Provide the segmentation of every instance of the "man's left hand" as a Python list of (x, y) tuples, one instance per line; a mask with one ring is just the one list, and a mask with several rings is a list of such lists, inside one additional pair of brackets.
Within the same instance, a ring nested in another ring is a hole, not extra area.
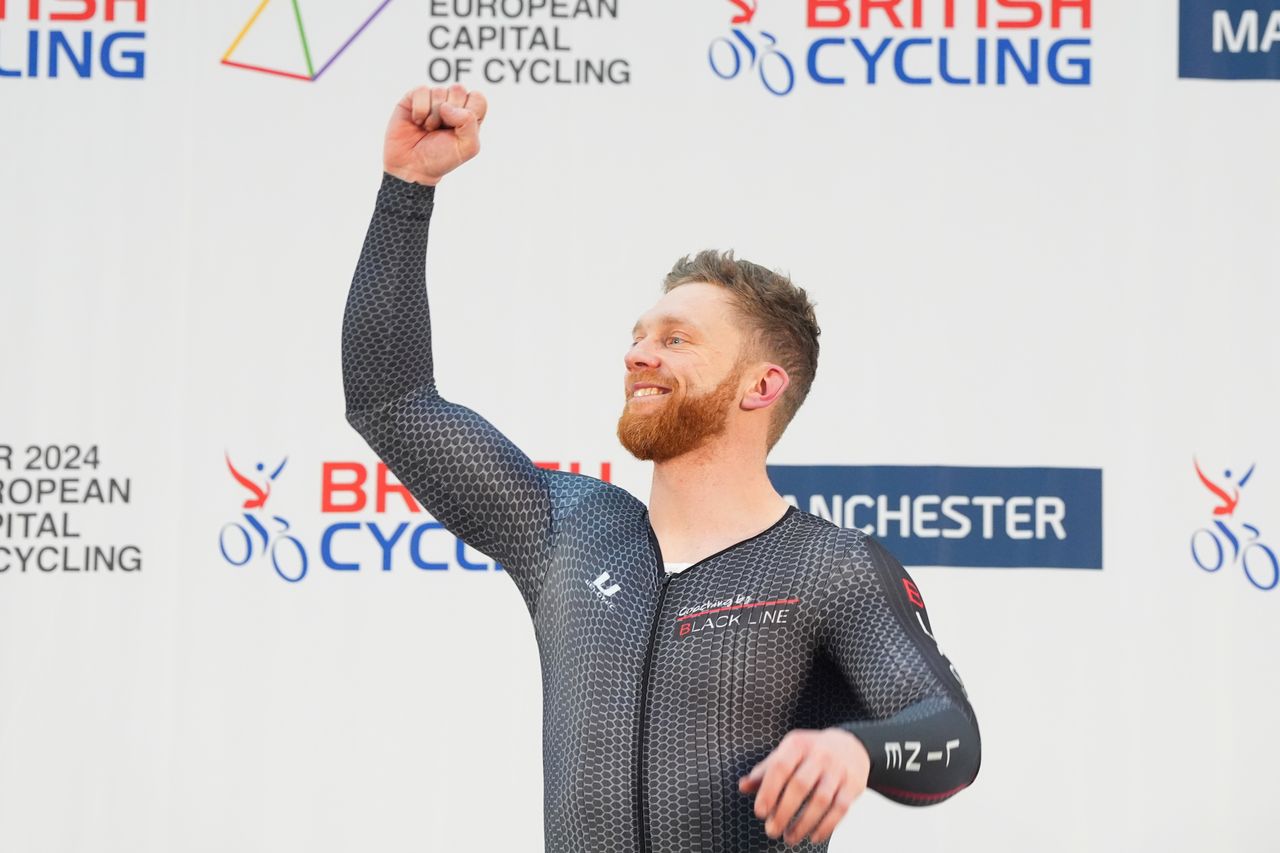
[[(828, 840), (854, 800), (866, 789), (870, 768), (870, 758), (865, 747), (857, 737), (839, 728), (828, 728), (823, 730), (797, 729), (789, 732), (776, 748), (739, 781), (740, 791), (747, 794), (755, 793), (755, 815), (765, 821), (765, 831), (772, 839), (782, 835), (786, 845), (795, 846), (808, 835), (815, 844)], [(802, 812), (797, 813), (807, 796), (808, 800)]]

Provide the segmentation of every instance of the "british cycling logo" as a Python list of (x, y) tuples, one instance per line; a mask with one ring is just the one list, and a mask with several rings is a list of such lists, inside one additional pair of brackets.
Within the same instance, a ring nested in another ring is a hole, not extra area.
[[(805, 0), (805, 34), (784, 49), (776, 28), (748, 30), (746, 26), (756, 23), (760, 0), (727, 0), (734, 7), (727, 34), (713, 38), (706, 51), (711, 72), (719, 79), (758, 78), (763, 89), (776, 96), (786, 96), (803, 80), (823, 86), (874, 85), (887, 78), (906, 85), (1003, 86), (1016, 82), (1035, 87), (1043, 83), (1088, 87), (1092, 80), (1091, 0), (1031, 0), (994, 4), (981, 0), (966, 3), (902, 4), (877, 0)], [(1003, 33), (995, 38), (981, 34), (993, 29)], [(787, 3), (784, 11), (793, 12), (801, 4)], [(840, 30), (852, 30), (856, 35), (834, 35)]]
[(1240, 566), (1247, 580), (1255, 587), (1264, 591), (1274, 589), (1280, 581), (1280, 564), (1274, 551), (1260, 540), (1260, 530), (1252, 524), (1236, 521), (1233, 517), (1240, 501), (1241, 492), (1253, 476), (1257, 464), (1251, 464), (1243, 474), (1234, 479), (1231, 469), (1224, 470), (1221, 483), (1216, 482), (1204, 473), (1197, 460), (1193, 459), (1195, 471), (1200, 481), (1219, 502), (1213, 509), (1212, 526), (1198, 529), (1192, 534), (1190, 545), (1192, 558), (1198, 567), (1209, 573), (1218, 572), (1227, 564)]
[[(243, 474), (235, 468), (228, 455), (224, 453), (227, 467), (234, 479), (250, 493), (242, 505), (244, 524), (237, 520), (224, 524), (219, 535), (219, 549), (224, 559), (233, 566), (245, 566), (257, 554), (262, 558), (269, 557), (269, 561), (278, 576), (289, 582), (301, 581), (307, 572), (308, 560), (305, 548), (297, 538), (289, 534), (290, 523), (279, 515), (265, 516), (265, 506), (271, 492), (271, 486), (287, 464), (287, 456), (267, 475), (264, 463), (258, 462), (255, 467), (257, 476), (265, 475), (265, 479), (257, 479)], [(268, 522), (277, 528), (272, 532), (268, 532)], [(247, 511), (255, 509), (262, 511), (258, 514)]]
[[(387, 7), (392, 0), (360, 0), (352, 3), (322, 4), (297, 0), (261, 0), (221, 58), (222, 65), (309, 82), (316, 82)], [(303, 12), (304, 4), (307, 12), (305, 17), (312, 27), (310, 39)], [(323, 51), (313, 53), (313, 48), (325, 47)]]
[[(231, 567), (268, 566), (277, 577), (292, 584), (304, 580), (313, 564), (340, 573), (414, 569), (430, 572), (461, 569), (470, 572), (503, 572), (503, 566), (474, 550), (427, 513), (406, 487), (397, 481), (383, 462), (320, 461), (319, 518), (304, 519), (303, 529), (311, 528), (317, 520), (322, 527), (318, 539), (300, 535), (275, 504), (268, 510), (275, 485), (287, 467), (288, 456), (271, 465), (259, 461), (251, 468), (236, 465), (224, 450), (225, 467), (238, 489), (238, 516), (224, 523), (218, 533), (219, 554)], [(621, 588), (603, 574), (592, 585), (606, 602)], [(600, 480), (610, 481), (611, 465), (608, 461), (599, 463)], [(560, 471), (560, 462), (535, 462), (538, 467)], [(581, 473), (581, 463), (572, 461), (563, 467), (571, 473)]]

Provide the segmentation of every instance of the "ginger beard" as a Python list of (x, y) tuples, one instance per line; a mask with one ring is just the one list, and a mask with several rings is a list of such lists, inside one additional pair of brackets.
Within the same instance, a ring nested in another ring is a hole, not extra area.
[[(746, 365), (741, 360), (715, 388), (701, 395), (694, 395), (674, 389), (661, 400), (627, 400), (617, 426), (617, 434), (624, 447), (638, 459), (657, 462), (667, 461), (697, 448), (713, 437), (722, 433), (726, 426), (731, 405), (737, 400), (739, 382)], [(648, 377), (640, 376), (636, 381), (651, 381)]]

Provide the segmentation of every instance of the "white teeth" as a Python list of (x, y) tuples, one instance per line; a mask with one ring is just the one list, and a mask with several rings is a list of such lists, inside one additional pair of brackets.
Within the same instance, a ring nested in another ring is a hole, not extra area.
[(664, 393), (663, 389), (652, 387), (647, 387), (634, 390), (632, 397), (649, 396)]

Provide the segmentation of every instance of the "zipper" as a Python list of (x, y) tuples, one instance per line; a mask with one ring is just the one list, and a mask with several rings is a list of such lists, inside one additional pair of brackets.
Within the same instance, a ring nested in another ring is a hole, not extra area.
[(646, 513), (646, 525), (659, 577), (658, 596), (642, 672), (637, 753), (637, 827), (639, 838), (638, 852), (651, 853), (650, 837), (647, 832), (646, 797), (646, 778), (644, 756), (650, 674), (662, 609), (669, 585), (675, 577), (688, 575), (692, 570), (718, 556), (763, 536), (778, 527), (796, 511), (795, 506), (789, 506), (778, 520), (761, 532), (731, 545), (699, 561), (680, 572), (673, 575), (666, 572), (659, 542)]
[(653, 654), (666, 593), (672, 577), (665, 572), (660, 547), (651, 525), (648, 525), (648, 532), (660, 579), (658, 589), (659, 593), (652, 624), (642, 674), (637, 751), (637, 827), (639, 838), (637, 851), (651, 851), (650, 839), (647, 830), (646, 797), (646, 779), (644, 755), (649, 685)]

